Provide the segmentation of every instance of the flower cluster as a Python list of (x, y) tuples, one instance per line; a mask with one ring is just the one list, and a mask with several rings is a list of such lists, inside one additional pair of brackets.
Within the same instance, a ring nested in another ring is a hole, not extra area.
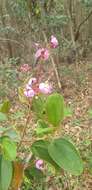
[[(48, 60), (50, 54), (48, 49), (46, 48), (41, 48), (38, 43), (35, 43), (36, 48), (37, 50), (35, 54), (35, 56), (36, 60), (37, 60), (41, 59), (45, 61)], [(57, 48), (58, 44), (58, 41), (56, 37), (52, 35), (50, 41), (50, 47), (53, 48)]]
[(46, 83), (39, 83), (39, 85), (36, 78), (31, 78), (28, 82), (24, 91), (24, 95), (28, 98), (30, 98), (35, 97), (33, 96), (40, 94), (38, 93), (46, 94), (50, 94), (52, 91), (52, 86), (45, 82)]
[(23, 66), (22, 64), (19, 70), (20, 70), (20, 71), (25, 73), (26, 72), (30, 71), (31, 67), (27, 64), (23, 64)]

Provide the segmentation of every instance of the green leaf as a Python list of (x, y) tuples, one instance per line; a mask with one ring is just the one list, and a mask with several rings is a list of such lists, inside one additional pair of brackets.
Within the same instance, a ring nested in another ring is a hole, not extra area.
[(75, 147), (72, 143), (67, 140), (63, 138), (58, 138), (60, 139), (56, 139), (48, 146), (48, 150), (49, 154), (56, 164), (60, 167), (74, 175), (80, 175), (83, 171), (83, 164), (78, 152), (77, 151)]
[(3, 137), (2, 140), (2, 146), (4, 159), (6, 159), (12, 161), (16, 159), (17, 150), (16, 152), (17, 148), (15, 142), (13, 142), (10, 138), (6, 137)]
[(41, 180), (44, 176), (43, 172), (40, 170), (34, 167), (30, 167), (32, 168), (27, 169), (26, 173), (29, 178), (33, 178), (37, 180), (37, 181)]
[(32, 145), (31, 148), (34, 155), (42, 159), (43, 160), (44, 160), (51, 164), (57, 169), (59, 169), (59, 168), (55, 162), (53, 161), (48, 152), (48, 148), (49, 142), (47, 141), (41, 140), (37, 140), (39, 141), (35, 141)]
[(0, 112), (4, 113), (8, 113), (10, 109), (11, 105), (9, 100), (7, 100), (1, 105), (0, 110)]
[(89, 171), (92, 176), (92, 152), (90, 152), (87, 156), (87, 158), (86, 158), (89, 170)]
[(7, 117), (5, 114), (0, 112), (0, 122), (7, 121), (8, 118)]
[(9, 160), (4, 160), (4, 158), (0, 156), (0, 190), (8, 190), (10, 186), (12, 178), (13, 173), (13, 169), (12, 162), (8, 161)]
[(0, 127), (0, 133), (3, 133), (5, 137), (6, 136), (10, 138), (10, 139), (15, 141), (18, 142), (20, 141), (20, 136), (18, 131), (16, 131), (15, 126), (9, 126), (11, 127), (7, 127), (3, 128), (5, 127)]
[(38, 119), (37, 126), (44, 129), (49, 127), (47, 123), (44, 121), (40, 119), (39, 121)]
[(54, 129), (53, 128), (48, 126), (47, 123), (46, 123), (42, 120), (38, 120), (37, 125), (37, 127), (35, 131), (36, 131), (36, 135), (41, 136), (41, 137), (52, 132), (53, 132)]
[(32, 105), (32, 112), (33, 110), (36, 114), (37, 118), (40, 118), (38, 119), (43, 118), (44, 106), (45, 99), (44, 96), (37, 96), (33, 98)]
[(52, 160), (51, 159), (48, 153), (48, 148), (49, 142), (47, 141), (41, 140), (37, 140), (39, 141), (36, 141), (32, 144), (31, 149), (32, 147), (32, 152), (37, 156), (42, 159), (48, 161), (48, 162)]
[(52, 125), (53, 123), (53, 127), (54, 125), (55, 127), (59, 125), (60, 123), (64, 118), (64, 102), (63, 98), (60, 94), (56, 93), (51, 95), (47, 98), (46, 105), (46, 113), (48, 120)]
[(13, 129), (8, 130), (10, 131), (7, 130), (4, 134), (5, 134), (5, 136), (9, 137), (12, 141), (19, 142), (20, 141), (20, 137), (19, 132)]

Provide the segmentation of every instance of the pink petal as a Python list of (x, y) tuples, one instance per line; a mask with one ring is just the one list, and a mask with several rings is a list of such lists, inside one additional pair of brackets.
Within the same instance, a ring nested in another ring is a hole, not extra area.
[(37, 50), (35, 54), (35, 58), (38, 59), (42, 56), (41, 55), (42, 49), (41, 48)]
[(32, 89), (30, 85), (29, 86), (27, 83), (26, 88), (27, 91)]
[(37, 79), (35, 78), (31, 78), (28, 82), (28, 84), (30, 87), (37, 82)]
[(51, 47), (54, 48), (56, 48), (58, 45), (58, 41), (56, 37), (52, 35), (51, 37), (50, 44), (51, 42)]
[(24, 95), (29, 98), (31, 98), (35, 96), (35, 93), (33, 89), (29, 89), (31, 90), (26, 90), (24, 91)]
[(42, 170), (43, 168), (43, 160), (37, 160), (35, 165), (37, 169), (38, 169)]
[(42, 58), (43, 60), (47, 60), (49, 57), (49, 53), (48, 49), (44, 48), (41, 48), (37, 50), (35, 55), (36, 59), (38, 59)]
[(39, 85), (39, 89), (41, 93), (46, 94), (50, 94), (52, 91), (52, 87), (49, 85), (45, 83), (40, 83)]
[(45, 49), (44, 52), (44, 60), (48, 60), (49, 56), (49, 52), (48, 49)]

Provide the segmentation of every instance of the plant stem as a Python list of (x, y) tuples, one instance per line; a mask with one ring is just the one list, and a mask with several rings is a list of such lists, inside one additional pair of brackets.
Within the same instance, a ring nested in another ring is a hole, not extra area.
[(55, 64), (54, 60), (52, 56), (50, 56), (51, 61), (53, 66), (53, 69), (55, 73), (58, 85), (58, 86), (61, 91), (61, 84), (58, 71)]
[(18, 150), (20, 148), (24, 139), (25, 133), (26, 135), (26, 131), (30, 118), (30, 107), (29, 105), (29, 110), (27, 118), (25, 125), (23, 129), (23, 134), (22, 132), (21, 140), (18, 146)]

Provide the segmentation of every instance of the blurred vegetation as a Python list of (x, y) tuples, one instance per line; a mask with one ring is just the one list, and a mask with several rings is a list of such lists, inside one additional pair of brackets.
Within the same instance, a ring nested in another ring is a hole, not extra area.
[(0, 50), (1, 60), (5, 60), (6, 54), (9, 58), (14, 57), (19, 57), (21, 62), (27, 62), (33, 65), (32, 52), (33, 54), (32, 42), (43, 41), (43, 30), (49, 39), (50, 34), (55, 34), (59, 41), (59, 55), (60, 61), (64, 60), (66, 57), (69, 63), (75, 60), (76, 51), (80, 58), (84, 56), (85, 57), (87, 56), (92, 48), (91, 37), (92, 39), (92, 29), (91, 25), (92, 19), (91, 14), (92, 16), (91, 4), (92, 6), (92, 0), (74, 0), (76, 1), (70, 0), (14, 0), (0, 0), (0, 41), (1, 45)]

